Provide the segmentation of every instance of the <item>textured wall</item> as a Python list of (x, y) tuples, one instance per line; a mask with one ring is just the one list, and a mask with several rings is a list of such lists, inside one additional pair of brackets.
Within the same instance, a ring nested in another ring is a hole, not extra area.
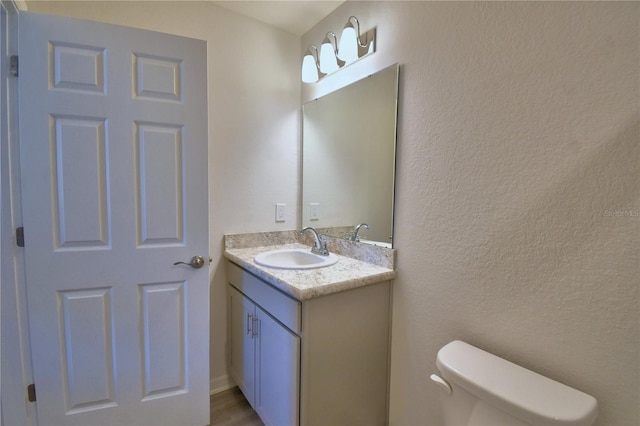
[[(297, 223), (299, 136), (299, 101), (300, 95), (299, 72), (299, 38), (256, 21), (236, 14), (207, 2), (173, 1), (162, 2), (98, 1), (56, 2), (37, 1), (28, 3), (30, 11), (62, 15), (123, 25), (202, 39), (208, 42), (209, 175), (210, 223), (210, 256), (215, 260), (211, 270), (211, 376), (213, 389), (227, 385), (225, 358), (226, 326), (226, 281), (222, 258), (224, 233), (294, 229)], [(275, 203), (287, 203), (286, 223), (274, 223)]]
[(639, 105), (639, 3), (516, 2), (504, 3), (402, 2), (347, 2), (303, 37), (301, 55), (308, 45), (320, 42), (328, 30), (338, 33), (349, 15), (357, 15), (364, 30), (377, 27), (378, 52), (315, 85), (303, 85), (303, 102), (397, 61), (401, 64), (397, 181), (394, 246), (398, 249), (398, 277), (395, 281), (391, 386), (391, 423), (397, 425), (442, 424), (436, 401), (437, 388), (428, 381), (439, 347), (454, 339), (462, 339), (595, 396), (600, 404), (599, 425), (640, 425), (639, 294)]
[[(339, 32), (351, 13), (360, 18), (363, 29), (378, 27), (378, 52), (315, 85), (303, 85), (303, 102), (398, 61), (401, 65), (395, 243), (398, 250), (398, 277), (395, 282), (391, 398), (391, 424), (441, 424), (441, 416), (435, 403), (436, 389), (429, 381), (438, 348), (457, 337), (592, 394), (600, 401), (599, 425), (639, 425), (640, 384), (638, 286), (639, 182), (639, 75), (638, 3), (521, 3), (347, 2), (300, 40), (210, 5), (165, 3), (114, 5), (80, 2), (70, 5), (35, 2), (31, 9), (164, 31), (209, 40), (211, 256), (221, 259), (222, 233), (288, 229), (294, 227), (297, 186), (299, 64), (307, 44), (319, 43), (327, 30)], [(213, 378), (224, 378), (224, 269), (215, 264), (212, 285)], [(272, 222), (274, 202), (287, 202), (289, 216), (282, 228)]]

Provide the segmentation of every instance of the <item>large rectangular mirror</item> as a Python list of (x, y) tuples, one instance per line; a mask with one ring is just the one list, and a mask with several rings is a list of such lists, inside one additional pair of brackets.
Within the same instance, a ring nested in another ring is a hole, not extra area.
[(397, 105), (399, 64), (395, 64), (372, 75), (303, 105), (302, 204), (302, 227), (311, 226), (324, 234), (353, 240), (353, 232), (358, 224), (368, 224), (359, 228), (358, 237), (359, 241), (392, 247)]

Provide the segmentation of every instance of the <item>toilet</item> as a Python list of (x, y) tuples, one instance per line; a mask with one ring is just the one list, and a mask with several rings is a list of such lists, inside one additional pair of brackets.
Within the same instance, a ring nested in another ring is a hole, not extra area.
[(591, 396), (515, 364), (461, 341), (453, 341), (441, 348), (438, 353), (436, 365), (441, 375), (434, 374), (430, 377), (441, 389), (440, 400), (443, 409), (446, 425), (505, 426), (579, 425), (584, 426), (593, 424), (597, 415), (597, 400)]

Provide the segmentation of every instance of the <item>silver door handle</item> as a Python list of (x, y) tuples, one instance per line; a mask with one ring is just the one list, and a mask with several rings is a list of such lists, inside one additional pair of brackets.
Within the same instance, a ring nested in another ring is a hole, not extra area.
[(174, 263), (173, 266), (177, 265), (182, 264), (190, 266), (193, 268), (201, 268), (204, 264), (205, 262), (203, 257), (201, 256), (193, 256), (189, 263), (180, 261)]
[(251, 337), (253, 338), (257, 336), (258, 336), (259, 332), (260, 320), (257, 316), (253, 316), (251, 330)]
[(253, 322), (253, 315), (248, 313), (247, 316), (247, 335), (251, 334), (253, 336), (252, 330)]

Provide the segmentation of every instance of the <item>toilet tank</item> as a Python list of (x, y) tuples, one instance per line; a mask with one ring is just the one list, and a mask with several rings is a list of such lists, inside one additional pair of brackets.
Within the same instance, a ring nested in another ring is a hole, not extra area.
[(547, 425), (591, 425), (597, 416), (597, 401), (589, 395), (515, 364), (461, 341), (453, 341), (441, 348), (437, 356), (437, 366), (444, 381), (440, 385), (446, 388), (448, 384), (453, 392), (442, 401), (455, 413), (480, 413), (485, 420), (485, 424), (491, 424), (491, 419), (495, 418), (495, 424), (502, 423), (501, 417), (511, 416), (515, 418), (512, 424)]

